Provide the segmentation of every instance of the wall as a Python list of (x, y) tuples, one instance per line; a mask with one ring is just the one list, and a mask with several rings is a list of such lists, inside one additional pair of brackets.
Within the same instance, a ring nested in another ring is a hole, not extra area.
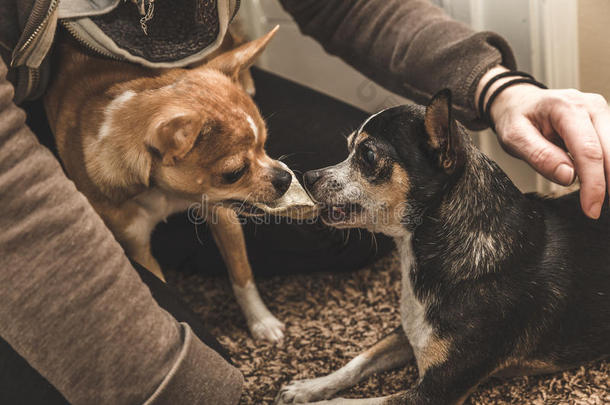
[(578, 17), (579, 25), (578, 30), (579, 36), (580, 70), (580, 87), (583, 91), (600, 93), (608, 100), (610, 100), (610, 1), (606, 0), (579, 0), (579, 8)]

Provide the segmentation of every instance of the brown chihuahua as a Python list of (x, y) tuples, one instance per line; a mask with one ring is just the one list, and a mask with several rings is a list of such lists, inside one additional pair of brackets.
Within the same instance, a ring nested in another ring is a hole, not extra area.
[(226, 206), (229, 201), (257, 204), (275, 202), (286, 193), (306, 195), (290, 171), (281, 163), (270, 158), (265, 152), (266, 128), (258, 109), (239, 81), (276, 32), (278, 27), (263, 37), (221, 54), (204, 64), (192, 69), (153, 70), (86, 54), (71, 40), (59, 44), (57, 66), (59, 73), (45, 96), (45, 107), (66, 172), (100, 215), (129, 256), (163, 280), (162, 270), (151, 254), (150, 235), (156, 223), (205, 199), (205, 215), (229, 271), (234, 291), (254, 337), (277, 341), (283, 337), (284, 326), (266, 308), (257, 291), (246, 252), (242, 230), (235, 211)]

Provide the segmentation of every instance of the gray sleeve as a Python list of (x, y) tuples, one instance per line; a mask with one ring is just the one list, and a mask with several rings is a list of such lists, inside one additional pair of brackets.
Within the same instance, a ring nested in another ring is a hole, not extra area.
[(47, 149), (41, 146), (25, 124), (25, 113), (13, 104), (13, 88), (6, 79), (7, 67), (0, 61), (0, 335), (6, 341), (73, 404), (233, 404), (238, 402), (243, 382), (242, 375), (196, 337), (187, 325), (179, 323), (156, 303), (116, 241), (84, 197), (65, 176), (58, 162)]
[(420, 103), (427, 103), (436, 92), (444, 88), (452, 89), (457, 117), (471, 128), (481, 128), (485, 125), (477, 117), (474, 106), (474, 96), (479, 79), (493, 66), (500, 64), (514, 69), (516, 65), (511, 49), (503, 38), (491, 32), (475, 32), (465, 25), (453, 20), (440, 9), (426, 0), (280, 0), (285, 9), (293, 15), (303, 33), (313, 37), (330, 53), (338, 56), (376, 82), (390, 90)]

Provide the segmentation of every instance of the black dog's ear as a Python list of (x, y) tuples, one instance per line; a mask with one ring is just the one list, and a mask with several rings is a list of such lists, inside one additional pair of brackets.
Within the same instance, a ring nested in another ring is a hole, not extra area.
[(457, 127), (453, 121), (452, 116), (451, 91), (447, 88), (437, 93), (426, 108), (425, 117), (425, 128), (428, 135), (428, 143), (431, 148), (438, 152), (440, 166), (448, 173), (452, 173), (455, 169), (458, 163), (460, 144), (460, 139)]

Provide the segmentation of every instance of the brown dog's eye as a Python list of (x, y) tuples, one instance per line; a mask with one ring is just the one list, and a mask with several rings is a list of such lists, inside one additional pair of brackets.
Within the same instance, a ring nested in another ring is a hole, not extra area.
[(248, 165), (244, 165), (244, 166), (237, 170), (231, 172), (225, 173), (222, 176), (225, 183), (230, 184), (237, 182), (246, 172), (248, 168)]

